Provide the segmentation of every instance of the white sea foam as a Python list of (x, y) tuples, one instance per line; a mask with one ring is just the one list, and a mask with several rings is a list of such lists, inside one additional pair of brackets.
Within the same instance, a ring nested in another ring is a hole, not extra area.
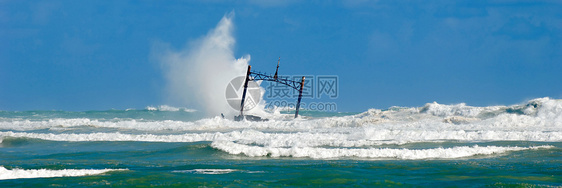
[(240, 170), (232, 169), (194, 169), (192, 170), (179, 170), (173, 171), (171, 172), (186, 173), (203, 174), (225, 174), (238, 171)]
[(66, 169), (60, 170), (38, 169), (21, 169), (17, 168), (9, 170), (0, 165), (0, 180), (14, 179), (31, 178), (41, 178), (62, 177), (85, 176), (92, 175), (96, 175), (101, 174), (112, 171), (117, 171), (128, 170), (126, 169)]
[(14, 132), (10, 131), (0, 133), (0, 144), (6, 137), (17, 138), (30, 138), (54, 141), (70, 141), (74, 142), (95, 141), (132, 141), (155, 142), (190, 142), (213, 141), (235, 141), (238, 143), (260, 145), (270, 147), (317, 147), (321, 146), (342, 147), (355, 147), (376, 146), (386, 144), (402, 144), (420, 142), (440, 142), (450, 140), (469, 142), (502, 141), (525, 141), (558, 142), (562, 141), (562, 132), (552, 132), (530, 131), (521, 132), (487, 131), (435, 131), (413, 130), (409, 131), (393, 130), (360, 129), (349, 133), (304, 132), (288, 133), (266, 133), (254, 130), (249, 130), (225, 132), (202, 133), (170, 134), (161, 135), (155, 134), (136, 134), (112, 133), (98, 133), (66, 134)]
[(418, 108), (392, 108), (385, 111), (372, 109), (360, 114), (342, 117), (335, 117), (307, 119), (286, 120), (287, 114), (269, 114), (270, 121), (264, 122), (237, 122), (219, 117), (209, 118), (189, 122), (172, 120), (152, 121), (140, 119), (112, 119), (106, 120), (83, 118), (74, 118), (70, 119), (60, 118), (37, 120), (31, 120), (19, 118), (0, 118), (0, 130), (26, 131), (30, 130), (66, 128), (74, 128), (83, 126), (99, 128), (108, 128), (147, 131), (220, 131), (236, 129), (251, 129), (269, 131), (298, 132), (305, 132), (324, 129), (336, 132), (347, 131), (353, 129), (372, 128), (382, 130), (395, 130), (456, 131), (460, 130), (469, 131), (502, 131), (506, 132), (515, 131), (545, 131), (558, 132), (562, 131), (562, 101), (545, 98), (531, 100), (526, 104), (510, 106), (472, 107), (464, 105), (451, 105), (431, 104)]
[(511, 151), (516, 151), (532, 149), (551, 148), (553, 146), (519, 147), (507, 147), (489, 146), (483, 147), (475, 145), (471, 147), (467, 146), (454, 147), (450, 148), (416, 149), (402, 149), (380, 148), (369, 148), (365, 149), (359, 148), (323, 148), (301, 147), (285, 148), (269, 147), (251, 146), (225, 141), (212, 142), (212, 147), (226, 152), (232, 154), (241, 154), (253, 157), (261, 157), (265, 156), (276, 157), (306, 157), (318, 159), (338, 158), (347, 157), (372, 158), (380, 158), (413, 159), (450, 159), (468, 157), (479, 155), (484, 155), (499, 154)]
[[(74, 142), (95, 141), (133, 141), (156, 142), (188, 142), (211, 141), (218, 138), (224, 137), (225, 134), (221, 133), (184, 134), (182, 135), (165, 135), (143, 134), (136, 135), (134, 134), (112, 133), (97, 133), (75, 134), (64, 134), (42, 133), (27, 133), (5, 132), (0, 132), (0, 137), (5, 138), (5, 137), (22, 138), (31, 138), (54, 141), (70, 141)], [(225, 135), (229, 136), (228, 134)]]
[(176, 107), (165, 105), (161, 105), (157, 107), (152, 106), (148, 106), (144, 109), (151, 111), (168, 111), (175, 112), (180, 111), (191, 112), (195, 112), (198, 110), (186, 108)]
[(392, 144), (403, 144), (421, 142), (433, 142), (456, 141), (470, 143), (500, 141), (562, 142), (562, 101), (548, 98), (532, 99), (525, 104), (509, 106), (473, 107), (464, 104), (452, 105), (444, 105), (432, 103), (419, 108), (410, 108), (394, 107), (387, 110), (370, 109), (366, 112), (354, 115), (339, 117), (286, 119), (286, 114), (271, 113), (267, 122), (234, 121), (217, 117), (191, 121), (128, 119), (112, 119), (108, 120), (83, 118), (66, 119), (62, 118), (30, 120), (21, 117), (0, 119), (0, 141), (8, 137), (17, 138), (30, 138), (57, 141), (134, 141), (157, 142), (195, 142), (206, 141), (213, 142), (224, 141), (238, 144), (268, 148), (312, 148), (335, 147), (339, 148), (370, 147)]
[(221, 174), (226, 174), (234, 172), (245, 173), (251, 173), (249, 174), (258, 173), (265, 173), (265, 171), (253, 171), (234, 169), (194, 169), (190, 170), (175, 170), (171, 172), (178, 173), (184, 173), (203, 174), (208, 174), (212, 175)]

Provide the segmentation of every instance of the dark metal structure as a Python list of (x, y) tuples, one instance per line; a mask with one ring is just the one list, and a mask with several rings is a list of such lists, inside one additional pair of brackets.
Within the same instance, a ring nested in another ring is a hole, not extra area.
[[(235, 116), (235, 120), (239, 121), (249, 116), (244, 116), (243, 112), (244, 108), (244, 104), (248, 83), (248, 81), (261, 80), (276, 82), (282, 84), (286, 85), (300, 92), (299, 94), (297, 102), (295, 114), (294, 118), (298, 117), (303, 88), (304, 88), (305, 77), (303, 76), (300, 82), (283, 78), (278, 78), (278, 70), (279, 66), (280, 58), (279, 59), (277, 65), (276, 71), (274, 76), (263, 74), (265, 73), (251, 71), (251, 65), (248, 66), (247, 73), (245, 78), (244, 87), (243, 93), (241, 101), (240, 116)], [(250, 116), (249, 119), (254, 119), (259, 118), (261, 121), (261, 118), (254, 116)]]

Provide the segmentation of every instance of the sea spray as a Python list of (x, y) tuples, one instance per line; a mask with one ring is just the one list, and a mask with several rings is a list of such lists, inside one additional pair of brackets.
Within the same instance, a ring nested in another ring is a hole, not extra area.
[(203, 111), (209, 116), (216, 116), (222, 113), (230, 117), (238, 113), (228, 105), (225, 96), (225, 88), (231, 80), (239, 76), (243, 76), (247, 68), (250, 58), (249, 54), (238, 59), (234, 57), (233, 50), (235, 42), (233, 35), (234, 24), (233, 23), (234, 13), (232, 12), (224, 16), (220, 21), (215, 28), (210, 31), (207, 35), (195, 41), (193, 41), (186, 47), (177, 51), (164, 47), (159, 47), (164, 49), (156, 49), (152, 51), (163, 51), (157, 54), (158, 59), (162, 65), (164, 74), (167, 82), (166, 90), (169, 102), (177, 106), (185, 106), (194, 107)]

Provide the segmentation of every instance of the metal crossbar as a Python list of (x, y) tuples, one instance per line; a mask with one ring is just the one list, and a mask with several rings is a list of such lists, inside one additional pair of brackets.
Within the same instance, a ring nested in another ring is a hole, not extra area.
[(299, 90), (301, 83), (302, 82), (277, 77), (276, 79), (274, 76), (268, 75), (258, 72), (252, 72), (254, 71), (250, 72), (250, 80), (260, 80), (271, 81), (286, 85), (298, 91), (300, 91)]

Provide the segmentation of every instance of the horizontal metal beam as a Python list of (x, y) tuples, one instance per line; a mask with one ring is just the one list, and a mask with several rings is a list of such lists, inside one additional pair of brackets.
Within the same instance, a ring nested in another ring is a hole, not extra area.
[(250, 80), (262, 80), (271, 81), (283, 84), (288, 86), (298, 91), (299, 90), (301, 86), (301, 82), (296, 81), (278, 77), (276, 78), (272, 76), (257, 72), (250, 72)]

